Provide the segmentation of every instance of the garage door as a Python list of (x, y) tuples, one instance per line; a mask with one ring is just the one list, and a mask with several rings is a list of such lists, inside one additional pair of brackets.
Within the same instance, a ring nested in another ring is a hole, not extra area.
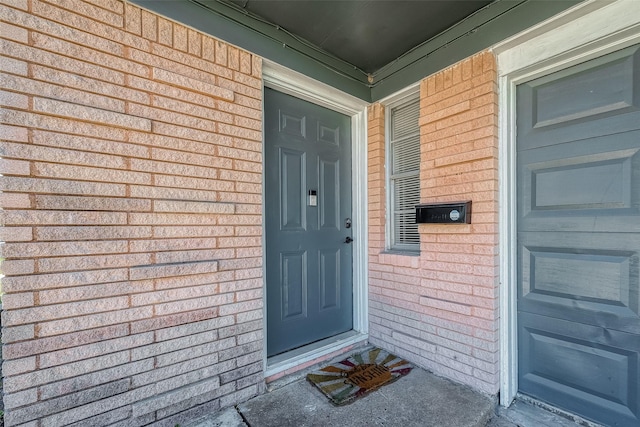
[(634, 46), (517, 86), (518, 250), (518, 335), (519, 388), (521, 392), (605, 425), (640, 426), (640, 361), (639, 272), (640, 234), (640, 46)]

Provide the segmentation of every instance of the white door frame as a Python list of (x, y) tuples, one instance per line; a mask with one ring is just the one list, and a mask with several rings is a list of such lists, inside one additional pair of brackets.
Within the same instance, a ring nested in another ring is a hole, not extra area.
[(515, 90), (516, 85), (635, 44), (640, 43), (640, 0), (588, 0), (491, 48), (497, 56), (499, 75), (499, 133), (500, 230), (500, 405), (509, 406), (515, 397), (518, 390), (517, 339), (517, 255), (516, 159)]
[[(353, 330), (357, 333), (340, 340), (329, 343), (302, 353), (297, 352), (288, 358), (286, 352), (284, 360), (270, 366), (267, 365), (266, 344), (264, 350), (264, 366), (265, 378), (307, 362), (368, 338), (368, 272), (367, 169), (367, 107), (369, 103), (271, 61), (263, 59), (263, 82), (265, 86), (341, 113), (351, 117), (352, 139), (352, 183), (353, 255)], [(265, 233), (263, 227), (263, 269), (266, 267)], [(263, 329), (266, 338), (267, 330), (265, 313)], [(266, 292), (264, 292), (263, 302), (266, 314)], [(263, 276), (266, 281), (266, 275), (263, 271)], [(263, 202), (263, 217), (265, 215)], [(265, 196), (263, 187), (263, 201)]]

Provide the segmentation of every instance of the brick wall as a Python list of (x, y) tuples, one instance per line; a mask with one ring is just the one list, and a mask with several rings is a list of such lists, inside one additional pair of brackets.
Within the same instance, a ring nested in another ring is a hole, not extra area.
[(261, 139), (261, 58), (118, 0), (0, 0), (2, 59), (1, 187), (3, 258), (3, 357), (5, 425), (56, 426), (71, 424), (136, 426), (163, 419), (158, 425), (172, 426), (198, 414), (243, 401), (263, 389), (262, 354)]
[(420, 117), (421, 145), (421, 203), (472, 200), (472, 225), (420, 225), (421, 242), (420, 256), (413, 256), (385, 253), (384, 126), (384, 106), (376, 104), (369, 107), (368, 159), (369, 163), (369, 242), (370, 338), (372, 342), (395, 352), (434, 372), (492, 394), (497, 393), (499, 377), (498, 356), (498, 201), (497, 74), (493, 55), (486, 52), (467, 59), (422, 81), (420, 87), (421, 110)]

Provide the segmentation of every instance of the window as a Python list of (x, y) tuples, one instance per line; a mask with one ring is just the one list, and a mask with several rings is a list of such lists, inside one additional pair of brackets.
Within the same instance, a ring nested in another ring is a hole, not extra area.
[(420, 196), (420, 139), (419, 122), (420, 106), (419, 99), (413, 99), (401, 104), (389, 107), (387, 111), (388, 144), (387, 148), (388, 208), (387, 222), (388, 226), (388, 247), (392, 250), (419, 251), (419, 241), (418, 226), (415, 221), (415, 205), (419, 204)]

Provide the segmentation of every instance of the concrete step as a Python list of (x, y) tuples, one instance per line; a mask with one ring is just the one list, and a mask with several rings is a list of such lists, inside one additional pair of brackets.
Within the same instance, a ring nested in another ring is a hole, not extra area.
[(430, 426), (463, 427), (599, 427), (598, 425), (563, 413), (557, 409), (543, 408), (537, 403), (524, 398), (517, 399), (509, 408), (497, 407), (493, 400), (466, 387), (436, 376), (415, 367), (410, 374), (346, 406), (336, 407), (314, 387), (304, 379), (302, 374), (283, 379), (267, 393), (238, 406), (209, 415), (182, 427), (304, 427), (319, 426), (326, 427), (379, 426), (426, 427)]
[(252, 399), (238, 406), (241, 419), (230, 412), (223, 415), (226, 421), (210, 417), (201, 419), (187, 427), (238, 427), (247, 425), (251, 427), (318, 427), (341, 426), (357, 427), (370, 426), (404, 427), (413, 426), (484, 427), (494, 412), (495, 404), (494, 400), (467, 387), (434, 375), (415, 367), (411, 373), (345, 406), (336, 407), (318, 390), (306, 380), (301, 379)]

